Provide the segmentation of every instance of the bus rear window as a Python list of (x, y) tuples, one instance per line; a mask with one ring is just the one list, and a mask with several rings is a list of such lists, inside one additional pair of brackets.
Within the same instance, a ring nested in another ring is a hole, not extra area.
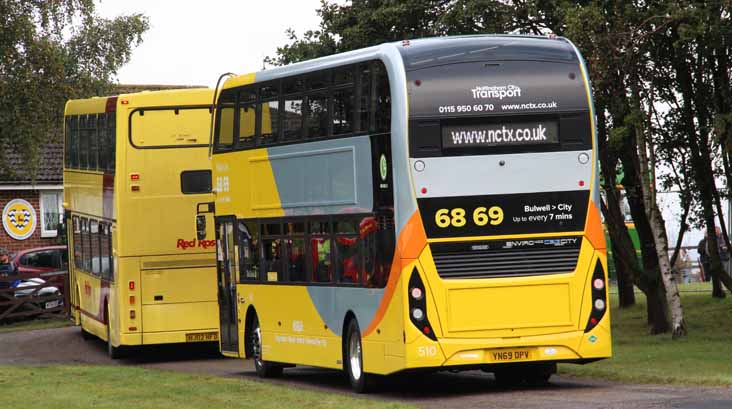
[(145, 109), (141, 108), (134, 110), (130, 115), (130, 140), (133, 146), (140, 148), (154, 148), (180, 146), (196, 146), (207, 145), (209, 137), (210, 121), (210, 108), (206, 107), (178, 107)]
[(197, 194), (210, 193), (212, 190), (212, 178), (210, 170), (193, 170), (189, 171), (183, 171), (181, 174), (181, 192), (184, 194)]

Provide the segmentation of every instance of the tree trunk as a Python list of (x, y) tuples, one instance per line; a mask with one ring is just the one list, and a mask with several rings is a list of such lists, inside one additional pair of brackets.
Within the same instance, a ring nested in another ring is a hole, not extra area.
[[(670, 313), (672, 338), (684, 337), (687, 332), (680, 295), (675, 277), (673, 273), (668, 254), (668, 243), (664, 221), (660, 210), (654, 198), (655, 180), (651, 178), (646, 143), (646, 127), (643, 121), (643, 114), (639, 116), (635, 123), (641, 179), (641, 191), (653, 235), (653, 239), (658, 259), (658, 263), (665, 290), (666, 298)], [(641, 96), (637, 79), (631, 79), (631, 88), (633, 92), (633, 107), (639, 114), (643, 112), (640, 100)]]
[(605, 108), (601, 101), (597, 105), (598, 153), (600, 167), (604, 176), (606, 200), (600, 204), (610, 240), (618, 283), (619, 303), (620, 308), (625, 308), (635, 304), (634, 277), (640, 277), (642, 272), (636, 256), (634, 247), (626, 226), (620, 206), (620, 200), (619, 193), (615, 185), (617, 176), (615, 170), (615, 165), (618, 161), (617, 154), (607, 146), (607, 125), (605, 115)]
[(667, 300), (664, 289), (660, 281), (654, 286), (649, 288), (645, 293), (647, 301), (646, 309), (647, 309), (649, 329), (650, 334), (654, 335), (662, 333), (667, 333), (670, 329), (670, 321), (668, 315), (668, 307)]

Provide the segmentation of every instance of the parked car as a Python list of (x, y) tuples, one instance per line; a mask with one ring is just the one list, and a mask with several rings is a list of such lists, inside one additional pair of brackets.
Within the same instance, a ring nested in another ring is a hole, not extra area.
[(39, 273), (66, 270), (68, 263), (68, 252), (66, 246), (48, 246), (46, 247), (33, 248), (19, 251), (13, 257), (12, 261), (19, 273)]
[(21, 250), (12, 256), (12, 263), (19, 274), (32, 273), (48, 273), (48, 275), (44, 275), (44, 279), (55, 286), (62, 294), (64, 290), (64, 278), (63, 274), (55, 275), (50, 274), (55, 272), (66, 271), (68, 267), (68, 251), (66, 246), (58, 245)]
[[(14, 297), (19, 298), (31, 296), (37, 298), (51, 296), (58, 296), (62, 294), (57, 287), (43, 287), (39, 289), (35, 287), (47, 283), (43, 279), (37, 278), (32, 278), (27, 280), (18, 280), (12, 284), (11, 288), (15, 288)], [(32, 303), (43, 309), (51, 309), (63, 305), (63, 300), (58, 300), (42, 301), (33, 301)]]

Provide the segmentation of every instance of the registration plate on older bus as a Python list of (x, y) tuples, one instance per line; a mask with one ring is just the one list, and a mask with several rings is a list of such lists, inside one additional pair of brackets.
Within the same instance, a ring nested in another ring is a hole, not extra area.
[(186, 333), (186, 342), (199, 342), (214, 341), (218, 341), (218, 332), (205, 332), (201, 333)]
[(523, 349), (508, 349), (491, 351), (490, 356), (494, 362), (519, 361), (529, 360), (533, 358), (531, 349), (521, 348)]

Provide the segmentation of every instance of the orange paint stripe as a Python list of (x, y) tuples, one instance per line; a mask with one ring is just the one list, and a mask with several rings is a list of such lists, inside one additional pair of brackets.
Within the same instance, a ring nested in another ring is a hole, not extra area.
[(589, 212), (587, 222), (585, 235), (595, 249), (606, 254), (606, 244), (603, 227), (598, 208), (594, 202), (590, 199)]
[(363, 333), (363, 336), (367, 336), (375, 330), (382, 320), (391, 302), (398, 282), (401, 277), (403, 266), (409, 264), (410, 259), (416, 259), (427, 244), (426, 234), (423, 227), (419, 211), (415, 211), (400, 233), (388, 281), (382, 298), (378, 308), (370, 324)]

